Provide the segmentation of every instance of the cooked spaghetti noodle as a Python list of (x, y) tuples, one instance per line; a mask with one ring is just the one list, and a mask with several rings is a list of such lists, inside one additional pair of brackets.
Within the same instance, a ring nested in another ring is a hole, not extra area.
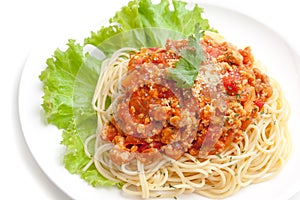
[[(191, 134), (192, 142), (181, 154), (172, 155), (167, 153), (163, 153), (158, 156), (157, 151), (148, 151), (144, 155), (141, 149), (144, 142), (128, 146), (124, 145), (124, 130), (120, 127), (111, 127), (118, 123), (116, 118), (120, 102), (128, 100), (121, 95), (124, 90), (124, 81), (130, 74), (129, 65), (136, 62), (140, 55), (137, 49), (125, 48), (116, 52), (109, 58), (103, 62), (98, 82), (92, 103), (98, 115), (98, 129), (96, 134), (89, 137), (85, 142), (85, 150), (87, 155), (92, 158), (86, 169), (93, 163), (101, 175), (112, 181), (124, 183), (122, 189), (125, 193), (143, 198), (156, 197), (174, 197), (184, 193), (196, 193), (211, 198), (223, 198), (231, 195), (251, 184), (266, 181), (278, 174), (290, 155), (291, 149), (291, 139), (288, 131), (287, 122), (289, 115), (289, 109), (288, 104), (282, 93), (281, 89), (277, 82), (273, 79), (262, 81), (266, 76), (259, 74), (260, 81), (271, 87), (273, 91), (259, 97), (265, 101), (254, 101), (253, 109), (248, 116), (245, 112), (245, 120), (237, 124), (239, 132), (233, 133), (228, 144), (226, 136), (233, 130), (225, 128), (228, 124), (234, 126), (239, 119), (238, 113), (227, 115), (225, 110), (230, 108), (230, 104), (226, 105), (222, 114), (224, 127), (218, 127), (223, 135), (217, 138), (212, 149), (204, 150), (197, 147), (205, 144), (202, 139), (203, 133)], [(224, 67), (220, 62), (234, 65), (236, 48), (230, 58), (223, 58), (219, 51), (218, 59), (213, 59), (204, 73), (210, 75), (210, 82), (213, 78), (215, 68)], [(203, 97), (203, 93), (197, 93), (203, 85), (201, 81), (205, 82), (203, 73), (199, 72), (197, 80), (199, 84), (194, 86), (193, 93), (198, 99)], [(205, 50), (213, 55), (216, 51), (212, 48), (217, 48), (215, 44), (224, 44), (213, 36), (206, 36), (206, 42), (210, 42), (210, 51)], [(218, 82), (223, 81), (227, 95), (237, 98), (236, 93), (233, 94), (235, 85), (226, 86), (227, 77), (214, 79)], [(249, 63), (249, 51), (238, 51), (244, 56), (243, 65), (252, 68)], [(87, 146), (94, 139), (96, 140), (94, 154), (89, 153)], [(178, 61), (172, 50), (167, 60), (171, 65)], [(144, 84), (150, 84), (145, 79), (142, 88), (144, 96), (148, 96), (150, 89)], [(152, 84), (151, 89), (157, 91), (168, 90)], [(166, 119), (168, 126), (176, 127), (171, 119)], [(210, 98), (214, 96), (209, 89), (217, 87), (216, 83), (208, 89)], [(200, 119), (201, 130), (205, 130), (204, 120)], [(209, 105), (216, 105), (223, 102), (219, 101), (211, 101)], [(253, 63), (253, 68), (258, 68), (263, 71), (258, 63)], [(119, 132), (119, 135), (108, 135), (112, 131)], [(106, 102), (109, 97), (112, 103), (107, 107)], [(161, 143), (157, 148), (153, 142), (155, 149), (164, 148)], [(167, 96), (174, 100), (173, 95), (176, 91)], [(143, 122), (147, 120), (146, 116), (141, 116)], [(162, 144), (173, 144), (170, 140)], [(223, 116), (236, 116), (228, 119)], [(186, 118), (194, 119), (192, 114)], [(184, 126), (185, 130), (189, 130), (189, 126)], [(233, 100), (236, 105), (240, 100)], [(172, 47), (180, 44), (175, 42)], [(170, 146), (163, 149), (166, 152)], [(163, 101), (156, 101), (162, 105)], [(204, 116), (200, 111), (200, 118)], [(151, 52), (159, 49), (150, 49)], [(136, 87), (131, 91), (137, 91)], [(246, 103), (243, 104), (246, 111)], [(161, 137), (156, 141), (162, 141)], [(181, 46), (185, 42), (180, 42)], [(229, 123), (230, 119), (234, 122)], [(134, 136), (129, 134), (130, 138)], [(115, 147), (119, 146), (121, 150)]]

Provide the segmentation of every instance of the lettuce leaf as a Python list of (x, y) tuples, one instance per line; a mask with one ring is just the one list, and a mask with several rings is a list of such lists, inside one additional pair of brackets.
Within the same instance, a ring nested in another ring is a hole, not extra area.
[(210, 26), (208, 20), (202, 17), (203, 9), (196, 4), (192, 10), (186, 9), (187, 3), (179, 0), (172, 0), (171, 6), (169, 0), (163, 0), (158, 4), (152, 4), (151, 0), (135, 0), (130, 2), (119, 11), (109, 20), (111, 24), (109, 27), (102, 27), (98, 32), (92, 32), (90, 37), (85, 39), (85, 44), (92, 44), (98, 46), (104, 41), (108, 38), (119, 33), (130, 30), (135, 29), (151, 27), (157, 27), (171, 30), (182, 34), (187, 36), (193, 33), (195, 24), (198, 22), (202, 30), (213, 30)]
[(113, 183), (100, 175), (93, 165), (86, 171), (82, 171), (90, 159), (84, 154), (83, 141), (90, 135), (95, 133), (97, 124), (96, 112), (92, 109), (91, 101), (100, 71), (102, 61), (95, 58), (84, 52), (84, 46), (90, 44), (99, 48), (107, 57), (116, 50), (123, 47), (134, 47), (138, 48), (142, 47), (163, 46), (167, 38), (182, 39), (193, 33), (195, 24), (198, 22), (202, 30), (211, 30), (207, 20), (202, 18), (203, 9), (197, 6), (190, 10), (186, 9), (187, 3), (177, 0), (173, 0), (170, 6), (169, 0), (163, 0), (158, 4), (152, 4), (150, 0), (133, 0), (116, 13), (110, 20), (110, 25), (101, 27), (98, 31), (94, 32), (84, 40), (83, 44), (78, 43), (74, 40), (69, 40), (67, 44), (68, 47), (66, 51), (56, 50), (51, 58), (46, 61), (47, 66), (45, 70), (41, 73), (39, 77), (43, 84), (43, 89), (44, 93), (42, 106), (48, 123), (53, 124), (63, 130), (61, 143), (66, 146), (66, 150), (63, 162), (66, 168), (73, 174), (77, 174), (93, 186), (108, 185), (120, 185), (120, 183)]
[(71, 173), (80, 175), (82, 179), (86, 180), (88, 183), (96, 187), (97, 186), (102, 186), (117, 185), (119, 184), (109, 180), (108, 180), (104, 177), (96, 170), (95, 166), (90, 167), (88, 170), (84, 171), (82, 169), (87, 165), (90, 160), (90, 158), (89, 158), (85, 155), (81, 137), (78, 134), (75, 123), (74, 122), (70, 124), (69, 128), (63, 131), (61, 144), (65, 145), (67, 149), (66, 153), (63, 160), (65, 164), (66, 169)]
[[(197, 23), (201, 24), (201, 26), (204, 30), (209, 29), (209, 25), (208, 20), (202, 18), (201, 15), (203, 13), (203, 9), (196, 5), (194, 7), (191, 11), (186, 9), (187, 3), (181, 1), (173, 0), (171, 6), (169, 0), (163, 0), (157, 5), (151, 3), (151, 0), (139, 1), (137, 0), (130, 3), (128, 7), (124, 7), (121, 11), (117, 12), (115, 16), (110, 20), (113, 22), (118, 22), (124, 30), (129, 30), (133, 28), (158, 27), (162, 27), (183, 33), (185, 35), (190, 35), (194, 30), (194, 25)], [(127, 20), (132, 19), (134, 20)], [(170, 8), (173, 7), (173, 9)]]
[(68, 128), (69, 124), (73, 117), (73, 88), (77, 73), (81, 66), (83, 62), (83, 48), (80, 44), (76, 44), (74, 40), (69, 40), (67, 45), (68, 49), (64, 52), (58, 49), (54, 53), (53, 57), (50, 58), (46, 61), (47, 67), (41, 74), (39, 78), (43, 83), (44, 96), (43, 97), (44, 100), (42, 106), (45, 112), (46, 117), (48, 122), (55, 125), (59, 128), (65, 129)]

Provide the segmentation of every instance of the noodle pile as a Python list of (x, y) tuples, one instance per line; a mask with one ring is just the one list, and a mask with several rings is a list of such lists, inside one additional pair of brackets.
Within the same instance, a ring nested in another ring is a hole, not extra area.
[[(237, 143), (233, 143), (227, 148), (219, 154), (203, 156), (193, 156), (186, 152), (180, 159), (176, 160), (164, 155), (161, 159), (156, 160), (149, 164), (143, 164), (139, 160), (135, 159), (129, 163), (118, 165), (113, 162), (110, 158), (109, 151), (113, 148), (113, 144), (103, 141), (99, 136), (105, 123), (109, 122), (114, 108), (114, 100), (118, 97), (121, 90), (121, 82), (127, 72), (128, 64), (130, 57), (129, 52), (136, 52), (136, 49), (128, 48), (123, 48), (116, 52), (108, 59), (103, 62), (97, 86), (96, 87), (92, 104), (97, 112), (98, 120), (98, 129), (96, 134), (89, 137), (85, 142), (85, 149), (87, 156), (92, 158), (86, 169), (94, 163), (99, 173), (108, 179), (117, 182), (123, 182), (122, 190), (127, 194), (137, 196), (144, 198), (157, 197), (174, 197), (184, 193), (196, 193), (211, 198), (223, 198), (234, 194), (242, 188), (254, 183), (259, 183), (270, 179), (279, 173), (289, 156), (291, 151), (291, 139), (288, 130), (287, 123), (289, 115), (289, 109), (288, 104), (282, 93), (281, 88), (275, 80), (269, 79), (273, 90), (273, 94), (264, 105), (264, 109), (259, 114), (246, 129), (243, 133), (243, 139)], [(88, 150), (88, 144), (95, 139), (94, 156)], [(112, 104), (106, 109), (105, 104), (108, 97), (112, 99)], [(257, 63), (256, 68), (262, 68)]]

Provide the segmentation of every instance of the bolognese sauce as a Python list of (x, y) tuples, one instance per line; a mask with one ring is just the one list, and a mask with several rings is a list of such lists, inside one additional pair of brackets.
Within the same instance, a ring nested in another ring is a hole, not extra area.
[(177, 87), (174, 81), (166, 79), (167, 69), (175, 67), (181, 56), (180, 51), (187, 46), (187, 40), (174, 41), (168, 39), (165, 48), (142, 48), (139, 52), (132, 54), (128, 66), (128, 74), (122, 81), (123, 95), (117, 99), (116, 111), (109, 123), (106, 123), (100, 135), (103, 140), (110, 142), (115, 146), (110, 152), (111, 160), (118, 164), (127, 163), (136, 158), (145, 164), (159, 158), (164, 154), (174, 159), (179, 159), (185, 152), (194, 156), (220, 153), (231, 145), (243, 139), (243, 132), (263, 108), (264, 104), (272, 95), (272, 88), (268, 77), (258, 69), (254, 67), (254, 61), (250, 47), (239, 49), (230, 43), (205, 35), (201, 40), (201, 45), (206, 55), (206, 61), (202, 65), (192, 88), (186, 89)]
[(167, 69), (171, 67), (179, 60), (180, 56), (172, 50), (168, 50), (161, 48), (143, 48), (141, 51), (131, 56), (128, 66), (128, 72), (126, 76), (122, 81), (122, 95), (117, 100), (117, 108), (110, 123), (106, 124), (101, 134), (103, 140), (114, 143), (115, 147), (110, 151), (111, 159), (117, 164), (127, 163), (135, 157), (144, 163), (150, 162), (164, 154), (174, 159), (179, 159), (192, 145), (197, 133), (197, 127), (199, 123), (198, 104), (197, 99), (193, 96), (191, 88), (185, 89), (177, 87), (174, 81), (166, 79)]
[[(218, 40), (206, 34), (201, 41), (204, 52), (207, 54), (208, 62), (213, 63), (218, 74), (219, 80), (215, 88), (211, 88), (205, 79), (208, 74), (204, 74), (199, 73), (194, 85), (193, 91), (199, 102), (200, 106), (200, 121), (197, 136), (193, 143), (193, 146), (189, 149), (189, 153), (195, 156), (204, 151), (204, 153), (213, 154), (220, 153), (230, 146), (232, 142), (235, 143), (243, 139), (243, 133), (252, 121), (262, 109), (264, 104), (272, 95), (272, 89), (269, 78), (258, 69), (254, 67), (254, 60), (250, 47), (239, 49), (230, 43), (222, 40)], [(223, 109), (217, 106), (221, 102), (226, 106)], [(203, 146), (204, 141), (209, 141), (209, 145)], [(212, 98), (214, 92), (217, 92), (217, 98)], [(218, 127), (216, 124), (222, 124)]]

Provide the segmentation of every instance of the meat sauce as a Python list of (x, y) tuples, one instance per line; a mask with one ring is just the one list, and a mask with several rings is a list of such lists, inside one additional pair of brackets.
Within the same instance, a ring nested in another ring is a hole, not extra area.
[[(220, 153), (233, 143), (243, 139), (243, 132), (263, 108), (264, 104), (272, 94), (272, 89), (268, 77), (252, 66), (254, 61), (250, 48), (238, 49), (230, 43), (217, 41), (206, 34), (201, 41), (202, 48), (206, 54), (207, 60), (204, 64), (211, 63), (217, 64), (217, 71), (220, 82), (215, 84), (213, 88), (209, 88), (199, 74), (192, 89), (176, 88), (174, 81), (165, 79), (168, 68), (175, 67), (175, 63), (180, 60), (180, 50), (187, 45), (187, 40), (176, 41), (168, 40), (165, 48), (143, 48), (138, 52), (132, 55), (129, 62), (127, 75), (122, 82), (123, 93), (117, 100), (117, 108), (110, 122), (105, 125), (100, 135), (103, 140), (114, 144), (114, 148), (110, 151), (111, 160), (117, 164), (127, 163), (136, 158), (145, 163), (150, 163), (155, 159), (159, 159), (163, 154), (177, 160), (185, 153), (189, 153), (194, 156)], [(226, 105), (221, 109), (220, 104)], [(212, 91), (219, 93), (214, 95)]]
[[(213, 96), (212, 92), (207, 92), (207, 85), (201, 81), (199, 75), (194, 84), (194, 95), (198, 98), (200, 110), (200, 122), (198, 128), (198, 133), (189, 152), (192, 155), (203, 155), (220, 153), (233, 143), (238, 142), (243, 139), (243, 132), (252, 121), (252, 119), (256, 118), (263, 107), (265, 102), (272, 96), (273, 91), (268, 76), (262, 73), (259, 69), (254, 67), (254, 58), (251, 52), (251, 48), (239, 49), (228, 42), (216, 40), (209, 35), (205, 35), (201, 41), (203, 49), (207, 54), (210, 63), (217, 63), (220, 82), (216, 87), (219, 94), (218, 98), (210, 98)], [(221, 109), (216, 105), (223, 101), (225, 108)]]
[(128, 66), (128, 72), (126, 76), (122, 81), (122, 95), (117, 100), (117, 110), (113, 115), (112, 120), (106, 124), (101, 134), (102, 139), (116, 145), (110, 152), (111, 159), (117, 164), (121, 164), (129, 162), (135, 157), (144, 163), (148, 163), (159, 158), (164, 154), (174, 159), (179, 159), (192, 145), (197, 133), (197, 128), (199, 123), (198, 102), (192, 93), (192, 89), (184, 89), (176, 87), (175, 82), (171, 80), (166, 80), (167, 69), (174, 66), (180, 57), (173, 51), (160, 48), (143, 48), (141, 51), (131, 56)]

